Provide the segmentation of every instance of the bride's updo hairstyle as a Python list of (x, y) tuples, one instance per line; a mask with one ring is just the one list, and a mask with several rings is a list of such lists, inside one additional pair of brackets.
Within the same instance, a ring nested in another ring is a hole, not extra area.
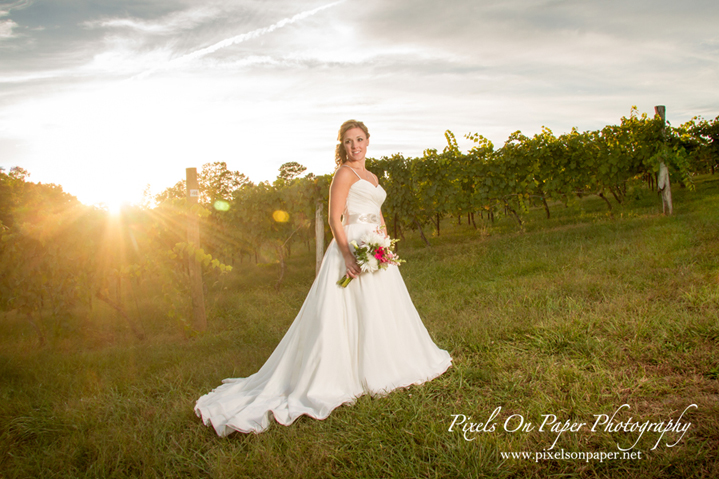
[(338, 135), (338, 142), (335, 152), (335, 159), (337, 168), (338, 168), (347, 161), (346, 151), (343, 144), (343, 138), (345, 133), (349, 130), (355, 128), (360, 128), (365, 134), (368, 140), (370, 136), (367, 128), (363, 122), (355, 120), (347, 120), (341, 126)]

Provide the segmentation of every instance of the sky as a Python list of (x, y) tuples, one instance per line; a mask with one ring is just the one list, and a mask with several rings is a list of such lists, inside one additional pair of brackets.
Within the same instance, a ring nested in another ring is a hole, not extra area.
[(138, 202), (147, 184), (154, 195), (185, 177), (185, 168), (222, 160), (254, 181), (274, 180), (281, 164), (295, 160), (317, 175), (333, 172), (337, 129), (347, 119), (363, 120), (371, 132), (368, 156), (377, 158), (396, 153), (419, 157), (425, 149), (445, 147), (444, 131), (453, 130), (463, 150), (472, 147), (463, 135), (478, 132), (500, 148), (512, 132), (519, 130), (530, 137), (546, 126), (559, 136), (575, 127), (584, 132), (620, 122), (633, 105), (652, 115), (654, 105), (667, 105), (667, 119), (676, 126), (698, 115), (713, 119), (719, 112), (719, 2), (650, 0), (339, 0), (93, 0), (0, 0), (0, 168), (19, 166), (29, 171), (31, 181), (58, 184), (87, 204)]

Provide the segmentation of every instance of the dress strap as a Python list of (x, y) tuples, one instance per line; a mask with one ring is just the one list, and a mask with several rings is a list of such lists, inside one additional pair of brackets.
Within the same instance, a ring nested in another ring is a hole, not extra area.
[(361, 181), (362, 179), (362, 178), (354, 169), (347, 165), (342, 165), (342, 167), (346, 167), (350, 169)]

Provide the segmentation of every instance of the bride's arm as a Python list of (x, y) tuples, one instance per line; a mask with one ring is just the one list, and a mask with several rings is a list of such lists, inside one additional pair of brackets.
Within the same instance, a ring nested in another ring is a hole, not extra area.
[(348, 194), (353, 181), (352, 173), (345, 168), (340, 168), (335, 175), (330, 187), (329, 208), (329, 225), (337, 244), (344, 259), (347, 273), (351, 278), (355, 278), (361, 271), (353, 254), (351, 253), (346, 234), (341, 220), (341, 216), (345, 207)]

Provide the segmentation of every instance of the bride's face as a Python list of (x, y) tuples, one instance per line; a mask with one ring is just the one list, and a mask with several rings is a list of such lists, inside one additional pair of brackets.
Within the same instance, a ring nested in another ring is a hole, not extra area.
[(367, 146), (369, 145), (369, 140), (364, 132), (361, 128), (352, 128), (345, 133), (343, 139), (343, 144), (348, 158), (348, 162), (363, 161), (365, 158)]

